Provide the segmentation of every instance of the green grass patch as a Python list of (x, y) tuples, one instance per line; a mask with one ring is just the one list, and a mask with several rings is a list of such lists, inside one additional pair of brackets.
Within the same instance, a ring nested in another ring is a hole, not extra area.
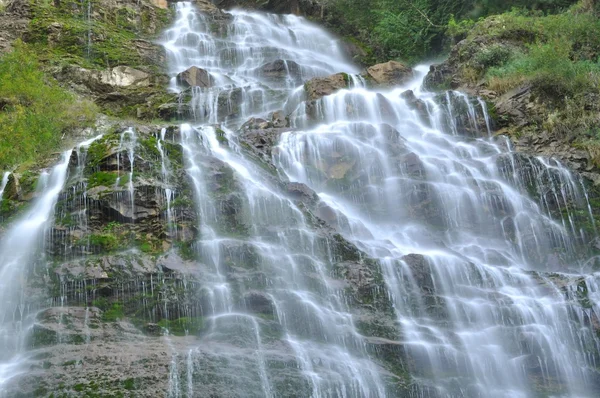
[(482, 36), (500, 41), (517, 43), (525, 49), (522, 53), (512, 54), (507, 48), (498, 45), (489, 47), (476, 55), (476, 60), (480, 61), (483, 70), (487, 70), (486, 77), (490, 88), (500, 92), (505, 92), (524, 83), (532, 84), (538, 93), (552, 99), (560, 99), (584, 91), (598, 92), (600, 85), (600, 21), (593, 12), (587, 11), (580, 4), (561, 14), (551, 15), (541, 15), (537, 13), (525, 13), (516, 10), (478, 23), (469, 35), (470, 40)]
[(18, 41), (12, 51), (0, 57), (0, 170), (9, 168), (17, 164), (38, 159), (59, 150), (64, 133), (77, 127), (82, 128), (92, 125), (95, 119), (96, 108), (91, 102), (79, 100), (67, 91), (58, 86), (56, 82), (42, 72), (36, 57), (30, 47)]
[(94, 247), (102, 252), (110, 252), (115, 250), (119, 248), (120, 244), (119, 240), (115, 234), (109, 233), (102, 233), (98, 234), (93, 234), (89, 236), (89, 240), (90, 246)]
[(101, 171), (93, 174), (89, 177), (88, 182), (88, 188), (91, 188), (99, 186), (112, 187), (117, 183), (118, 173), (106, 172)]
[(124, 314), (124, 310), (122, 305), (117, 303), (114, 303), (111, 307), (104, 311), (102, 315), (102, 320), (105, 322), (115, 322), (120, 319), (123, 319), (125, 315)]

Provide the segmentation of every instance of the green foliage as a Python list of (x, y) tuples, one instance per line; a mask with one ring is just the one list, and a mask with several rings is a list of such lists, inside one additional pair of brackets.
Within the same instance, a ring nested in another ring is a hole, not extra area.
[(86, 170), (95, 170), (99, 166), (103, 159), (107, 157), (109, 153), (110, 148), (106, 137), (101, 139), (93, 142), (89, 147), (87, 151), (86, 166)]
[(115, 4), (103, 10), (102, 18), (87, 18), (87, 7), (91, 4), (92, 9), (96, 8), (95, 0), (61, 0), (60, 2), (40, 1), (32, 2), (32, 18), (28, 40), (35, 44), (42, 57), (53, 63), (74, 63), (89, 68), (102, 68), (123, 65), (148, 68), (149, 61), (132, 47), (132, 43), (141, 37), (153, 37), (161, 27), (167, 24), (171, 15), (169, 11), (157, 8), (145, 8), (141, 13), (131, 7)]
[(114, 303), (111, 307), (104, 311), (102, 315), (102, 320), (106, 322), (115, 322), (120, 319), (124, 318), (124, 312), (122, 304)]
[(386, 61), (392, 58), (397, 58), (409, 61), (415, 61), (431, 56), (437, 56), (445, 47), (445, 37), (449, 37), (455, 42), (463, 39), (475, 23), (473, 19), (507, 11), (515, 7), (547, 13), (562, 11), (577, 1), (575, 0), (406, 0), (329, 0), (329, 13), (325, 21), (342, 35), (355, 37), (366, 44), (372, 51), (372, 56), (366, 62)]
[(3, 55), (0, 60), (0, 169), (7, 169), (16, 164), (36, 159), (57, 150), (61, 143), (61, 138), (65, 132), (76, 127), (85, 127), (91, 125), (95, 118), (96, 109), (90, 102), (78, 100), (42, 72), (36, 56), (27, 45), (17, 41), (12, 51)]
[(492, 67), (499, 67), (505, 65), (513, 56), (513, 52), (508, 47), (496, 44), (489, 47), (478, 53), (477, 54), (474, 60), (482, 69), (486, 69)]
[(455, 43), (465, 38), (470, 30), (474, 27), (475, 23), (476, 22), (470, 19), (465, 19), (458, 21), (456, 20), (454, 15), (451, 14), (446, 31), (446, 35), (450, 37)]
[(90, 245), (104, 252), (110, 252), (115, 250), (120, 247), (119, 239), (115, 235), (111, 233), (102, 233), (98, 234), (93, 234), (89, 236), (89, 241)]
[[(582, 91), (591, 92), (598, 92), (600, 87), (600, 65), (598, 61), (600, 54), (600, 21), (591, 13), (571, 12), (547, 16), (534, 16), (513, 12), (502, 15), (494, 24), (495, 28), (487, 30), (489, 35), (503, 38), (507, 36), (515, 38), (516, 33), (525, 40), (525, 52), (514, 57), (508, 63), (506, 54), (496, 57), (504, 62), (491, 66), (487, 74), (491, 88), (502, 92), (526, 81), (531, 83), (538, 93), (547, 97), (561, 100)], [(484, 25), (473, 30), (475, 35), (484, 29)]]
[(115, 185), (118, 177), (117, 173), (108, 172), (104, 172), (100, 171), (93, 174), (89, 177), (88, 182), (88, 188), (91, 188), (99, 186), (111, 187)]

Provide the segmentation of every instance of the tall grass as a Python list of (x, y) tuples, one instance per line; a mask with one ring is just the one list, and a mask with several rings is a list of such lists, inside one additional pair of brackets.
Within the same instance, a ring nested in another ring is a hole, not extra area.
[(489, 68), (487, 72), (488, 81), (490, 88), (502, 92), (526, 82), (530, 83), (542, 94), (558, 99), (574, 95), (581, 91), (600, 91), (600, 20), (591, 12), (586, 12), (580, 4), (563, 14), (545, 16), (533, 15), (515, 11), (496, 17), (490, 22), (477, 26), (471, 34), (478, 35), (484, 28), (487, 35), (494, 36), (507, 40), (520, 40), (525, 43), (526, 52), (514, 54), (511, 59), (501, 65)]
[(16, 43), (14, 49), (0, 57), (0, 170), (6, 169), (23, 162), (36, 159), (58, 149), (64, 134), (75, 127), (86, 127), (93, 122), (95, 115), (95, 107), (90, 102), (79, 100), (42, 72), (35, 56), (24, 43)]

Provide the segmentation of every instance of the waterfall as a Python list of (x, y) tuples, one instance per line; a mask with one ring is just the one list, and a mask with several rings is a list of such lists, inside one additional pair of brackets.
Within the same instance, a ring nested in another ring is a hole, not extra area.
[(5, 172), (0, 183), (0, 201), (2, 200), (2, 196), (7, 185), (10, 174), (10, 172)]
[(121, 151), (126, 148), (129, 165), (129, 171), (127, 175), (127, 183), (129, 198), (129, 203), (131, 207), (131, 215), (132, 219), (135, 219), (135, 203), (134, 172), (136, 137), (135, 130), (132, 128), (128, 128), (121, 133), (118, 150), (117, 163), (117, 170), (119, 174), (115, 184), (118, 187), (121, 183), (121, 168), (124, 160), (121, 157)]
[(50, 225), (55, 205), (62, 190), (67, 176), (68, 167), (72, 150), (63, 153), (61, 162), (50, 171), (42, 173), (38, 182), (38, 190), (39, 196), (25, 214), (8, 229), (1, 242), (0, 251), (0, 389), (3, 383), (19, 371), (24, 347), (27, 328), (33, 320), (31, 319), (29, 298), (23, 296), (25, 290), (23, 285), (26, 280), (26, 275), (32, 270), (25, 266), (34, 261), (40, 261), (40, 249), (43, 245), (44, 235)]
[(161, 159), (161, 173), (162, 181), (165, 185), (164, 192), (164, 197), (166, 204), (166, 215), (168, 235), (172, 238), (177, 238), (177, 227), (174, 223), (175, 215), (172, 207), (172, 203), (175, 197), (175, 191), (170, 187), (169, 182), (170, 175), (169, 164), (169, 160), (162, 145), (165, 142), (166, 128), (162, 128), (160, 132), (160, 136), (157, 137), (157, 146)]
[[(236, 10), (224, 14), (206, 2), (177, 2), (175, 24), (161, 38), (168, 58), (169, 90), (179, 94), (182, 120), (179, 129), (138, 126), (94, 137), (65, 152), (57, 166), (42, 172), (35, 185), (34, 199), (6, 227), (0, 241), (0, 391), (20, 373), (42, 378), (46, 359), (53, 370), (74, 361), (72, 382), (58, 378), (66, 393), (100, 393), (133, 394), (146, 381), (167, 397), (191, 398), (195, 396), (351, 398), (479, 398), (596, 397), (600, 388), (600, 261), (592, 247), (598, 236), (592, 203), (584, 181), (558, 160), (514, 152), (508, 137), (495, 136), (485, 100), (454, 91), (433, 94), (420, 87), (429, 67), (415, 66), (413, 79), (399, 87), (378, 87), (346, 58), (340, 41), (305, 18)], [(305, 82), (334, 75), (343, 80), (341, 89), (315, 100)], [(57, 328), (42, 348), (34, 343), (35, 332), (56, 322)], [(14, 180), (5, 172), (0, 187), (0, 201), (8, 183), (11, 198), (21, 176), (15, 171)], [(102, 376), (107, 385), (81, 382), (103, 366), (115, 367)], [(39, 313), (49, 286), (52, 308)]]
[[(588, 350), (600, 344), (592, 323), (597, 322), (598, 276), (585, 264), (590, 255), (581, 246), (595, 235), (595, 224), (583, 182), (557, 161), (515, 154), (502, 138), (491, 137), (492, 124), (484, 101), (452, 90), (441, 96), (420, 90), (426, 68), (416, 67), (417, 79), (401, 88), (372, 90), (345, 59), (335, 39), (301, 18), (233, 10), (225, 28), (216, 29), (210, 16), (196, 12), (190, 2), (177, 3), (177, 21), (164, 35), (174, 91), (182, 90), (175, 75), (191, 67), (203, 68), (210, 76), (211, 86), (188, 88), (193, 122), (180, 127), (187, 171), (193, 182), (200, 218), (196, 255), (205, 268), (206, 319), (210, 321), (209, 331), (188, 354), (185, 377), (196, 375), (209, 384), (229, 383), (233, 395), (265, 396), (285, 394), (281, 379), (292, 380), (299, 396), (328, 397), (532, 397), (538, 394), (589, 397), (596, 386), (598, 356)], [(367, 337), (343, 289), (331, 279), (339, 262), (330, 237), (313, 228), (304, 210), (273, 185), (267, 172), (257, 166), (240, 145), (239, 126), (251, 117), (262, 118), (285, 105), (293, 126), (280, 134), (271, 160), (285, 180), (304, 184), (318, 193), (318, 204), (336, 231), (359, 248), (382, 274), (381, 287), (390, 301), (394, 324), (377, 339)], [(316, 101), (310, 110), (303, 101), (303, 81), (340, 72), (352, 75), (350, 87)], [(274, 347), (268, 337), (271, 322), (234, 306), (241, 293), (250, 305), (260, 296), (280, 330), (283, 346)], [(418, 113), (401, 95), (410, 88), (427, 111)], [(402, 388), (390, 375), (390, 362), (404, 364), (394, 370), (410, 376)], [(376, 344), (404, 347), (387, 359)], [(264, 71), (281, 61), (282, 77), (265, 76)], [(246, 282), (227, 278), (229, 269), (246, 272)], [(281, 371), (276, 364), (284, 358), (292, 365)], [(594, 224), (592, 230), (577, 227), (583, 223)], [(221, 175), (219, 185), (214, 182), (215, 169)], [(591, 304), (582, 309), (581, 296)], [(260, 281), (252, 281), (259, 269)]]

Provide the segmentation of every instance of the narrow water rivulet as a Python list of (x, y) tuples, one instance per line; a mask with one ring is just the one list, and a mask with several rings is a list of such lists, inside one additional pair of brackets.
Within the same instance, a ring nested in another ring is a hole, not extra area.
[[(141, 376), (123, 381), (124, 390), (135, 391), (143, 381), (160, 379), (166, 397), (403, 397), (426, 398), (465, 397), (594, 397), (600, 395), (600, 264), (593, 251), (597, 228), (586, 182), (558, 161), (516, 152), (509, 138), (495, 135), (486, 102), (454, 90), (435, 94), (420, 87), (429, 67), (415, 66), (410, 78), (392, 87), (379, 87), (347, 58), (342, 42), (302, 17), (235, 10), (225, 13), (203, 3), (177, 2), (174, 25), (160, 36), (166, 55), (170, 91), (178, 96), (179, 127), (120, 127), (80, 143), (40, 176), (30, 206), (8, 221), (0, 239), (0, 395), (14, 396), (8, 386), (22, 374), (42, 372), (50, 361), (32, 366), (52, 343), (60, 348), (59, 356), (74, 378), (87, 367), (139, 368)], [(9, 173), (3, 175), (0, 192), (16, 189)], [(76, 379), (79, 393), (90, 383)], [(48, 294), (40, 285), (57, 282)], [(43, 283), (30, 280), (42, 274)], [(54, 319), (59, 327), (46, 327)]]

